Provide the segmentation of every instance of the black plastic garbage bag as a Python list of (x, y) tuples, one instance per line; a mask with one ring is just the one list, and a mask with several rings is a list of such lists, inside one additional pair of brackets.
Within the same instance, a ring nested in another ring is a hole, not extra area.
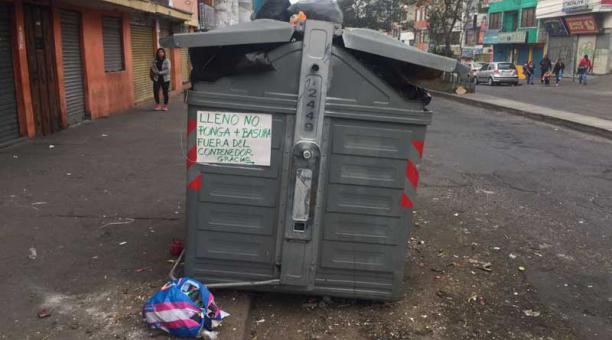
[(343, 22), (343, 14), (335, 0), (301, 0), (289, 7), (289, 12), (296, 15), (300, 11), (304, 12), (307, 18), (316, 20), (327, 21), (342, 24)]
[(287, 22), (290, 20), (291, 14), (288, 9), (292, 4), (287, 0), (266, 0), (262, 6), (258, 11), (254, 13), (253, 19), (272, 19)]
[(266, 52), (277, 45), (273, 44), (269, 46), (262, 45), (256, 46), (247, 45), (227, 47), (209, 48), (194, 48), (191, 52), (192, 64), (194, 65), (191, 74), (191, 83), (199, 81), (215, 81), (223, 77), (238, 74), (251, 74), (276, 70)]

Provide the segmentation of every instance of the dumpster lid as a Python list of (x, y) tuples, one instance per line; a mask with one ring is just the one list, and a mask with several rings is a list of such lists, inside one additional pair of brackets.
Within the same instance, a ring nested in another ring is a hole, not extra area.
[(162, 47), (170, 48), (209, 47), (216, 46), (223, 46), (253, 44), (276, 43), (282, 43), (289, 42), (294, 32), (294, 28), (290, 23), (268, 19), (259, 19), (257, 20), (220, 28), (206, 32), (188, 33), (179, 33), (159, 40)]
[(382, 33), (370, 29), (354, 28), (345, 28), (342, 35), (345, 47), (349, 49), (360, 51), (416, 65), (445, 72), (455, 72), (458, 64), (457, 60), (425, 52), (417, 48), (405, 44)]

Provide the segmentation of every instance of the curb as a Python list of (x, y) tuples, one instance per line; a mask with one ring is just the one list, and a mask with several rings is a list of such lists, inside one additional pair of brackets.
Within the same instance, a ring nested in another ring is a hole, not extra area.
[(612, 130), (593, 125), (590, 125), (574, 121), (551, 116), (541, 113), (514, 108), (463, 96), (430, 90), (429, 92), (433, 95), (456, 101), (462, 103), (488, 109), (492, 109), (540, 121), (594, 135), (610, 139), (612, 139)]

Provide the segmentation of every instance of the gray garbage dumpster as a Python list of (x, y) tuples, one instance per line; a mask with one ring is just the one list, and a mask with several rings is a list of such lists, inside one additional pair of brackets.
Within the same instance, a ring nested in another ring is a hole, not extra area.
[(163, 46), (190, 48), (192, 89), (188, 92), (187, 191), (187, 234), (184, 272), (210, 285), (382, 300), (401, 296), (407, 244), (412, 224), (412, 210), (419, 178), (418, 165), (422, 158), (426, 129), (432, 114), (425, 109), (428, 95), (418, 87), (420, 81), (432, 83), (442, 73), (460, 70), (455, 60), (425, 53), (377, 32), (363, 29), (342, 29), (327, 22), (309, 20), (296, 28), (284, 22), (267, 20), (256, 21), (207, 32), (178, 34), (163, 41)]

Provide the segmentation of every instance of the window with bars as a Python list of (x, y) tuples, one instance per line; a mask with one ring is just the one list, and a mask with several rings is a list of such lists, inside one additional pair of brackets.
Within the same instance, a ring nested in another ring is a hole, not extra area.
[(525, 8), (522, 10), (521, 21), (521, 27), (535, 27), (536, 25), (535, 11), (535, 7), (533, 8)]
[(123, 71), (125, 67), (124, 59), (125, 61), (122, 35), (122, 19), (119, 17), (114, 17), (106, 16), (102, 18), (103, 47), (104, 51), (104, 64), (105, 72), (112, 72)]
[(500, 29), (501, 27), (501, 12), (499, 13), (491, 13), (489, 16), (489, 29)]

